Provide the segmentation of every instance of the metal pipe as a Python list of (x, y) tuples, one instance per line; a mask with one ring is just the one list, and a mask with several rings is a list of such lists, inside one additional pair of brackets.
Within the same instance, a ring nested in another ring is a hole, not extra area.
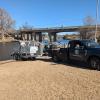
[(97, 42), (97, 38), (98, 26), (98, 16), (99, 4), (99, 0), (95, 0), (97, 1), (96, 4), (96, 27), (95, 38), (95, 42)]

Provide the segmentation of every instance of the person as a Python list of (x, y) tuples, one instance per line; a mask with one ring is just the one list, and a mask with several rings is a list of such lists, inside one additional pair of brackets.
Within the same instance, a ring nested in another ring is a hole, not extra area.
[(30, 54), (36, 54), (38, 50), (37, 46), (33, 45), (35, 46), (30, 46)]
[(78, 55), (79, 55), (79, 49), (80, 45), (78, 44), (76, 44), (75, 49), (75, 54)]
[(43, 52), (46, 57), (48, 54), (48, 46), (46, 45), (45, 44)]
[(75, 48), (79, 48), (81, 46), (78, 44), (76, 44)]

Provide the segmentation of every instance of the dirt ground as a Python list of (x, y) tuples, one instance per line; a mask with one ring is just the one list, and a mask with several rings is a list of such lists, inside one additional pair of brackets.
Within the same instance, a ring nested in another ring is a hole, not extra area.
[(64, 64), (57, 64), (52, 62), (36, 60), (37, 61), (0, 61), (0, 100), (100, 100), (100, 71), (93, 70), (80, 68), (71, 66)]

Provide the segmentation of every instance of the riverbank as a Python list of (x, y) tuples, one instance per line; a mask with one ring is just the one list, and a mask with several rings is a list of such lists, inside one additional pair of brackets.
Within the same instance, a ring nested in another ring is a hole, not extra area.
[(11, 54), (16, 50), (18, 50), (19, 46), (17, 41), (7, 41), (3, 42), (0, 42), (0, 61), (4, 60), (8, 60), (13, 58), (12, 57)]
[(95, 70), (86, 69), (78, 68), (74, 66), (59, 64), (44, 60), (42, 61), (38, 60), (32, 61), (17, 61), (9, 60), (7, 61), (0, 61), (0, 100), (100, 100), (100, 72)]
[(10, 42), (15, 41), (14, 38), (10, 37), (6, 37), (3, 39), (0, 38), (0, 42)]

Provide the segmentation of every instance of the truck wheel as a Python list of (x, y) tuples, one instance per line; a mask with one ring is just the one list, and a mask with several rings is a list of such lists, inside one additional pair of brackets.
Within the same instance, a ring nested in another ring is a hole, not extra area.
[(54, 55), (52, 58), (54, 62), (58, 62), (59, 61), (57, 57), (57, 56)]
[(92, 57), (92, 59), (91, 57), (89, 63), (90, 67), (94, 68), (98, 70), (100, 70), (100, 59), (96, 57)]

